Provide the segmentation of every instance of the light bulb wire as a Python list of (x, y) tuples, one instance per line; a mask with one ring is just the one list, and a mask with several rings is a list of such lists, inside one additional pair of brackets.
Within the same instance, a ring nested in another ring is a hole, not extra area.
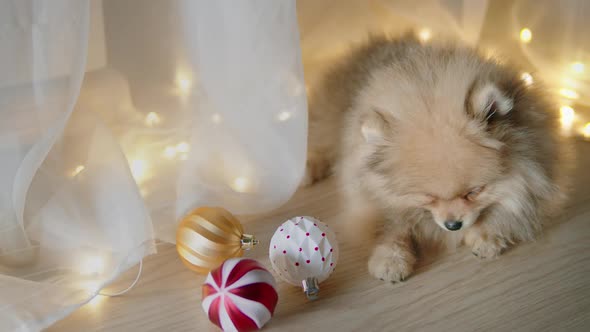
[(110, 297), (117, 297), (123, 295), (128, 292), (136, 285), (139, 280), (143, 270), (143, 257), (141, 260), (140, 258), (138, 272), (135, 279), (134, 280), (127, 288), (121, 291), (114, 293), (108, 293), (101, 291), (97, 292), (94, 296), (99, 295)]
[[(97, 291), (94, 295), (93, 298), (98, 295), (100, 295), (110, 297), (117, 297), (125, 294), (135, 287), (135, 286), (138, 282), (142, 274), (143, 268), (143, 259), (142, 257), (139, 261), (139, 266), (138, 271), (136, 277), (132, 283), (128, 287), (121, 291), (114, 293), (110, 293), (104, 292), (101, 290)], [(167, 243), (165, 242), (158, 242), (153, 245), (157, 248), (160, 245)]]

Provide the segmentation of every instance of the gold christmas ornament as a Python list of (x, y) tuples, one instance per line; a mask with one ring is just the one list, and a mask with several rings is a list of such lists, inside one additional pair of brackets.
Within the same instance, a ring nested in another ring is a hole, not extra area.
[(181, 259), (188, 268), (200, 274), (205, 274), (221, 265), (226, 259), (243, 256), (243, 250), (248, 250), (258, 243), (254, 236), (244, 233), (241, 223), (227, 210), (217, 207), (201, 207), (191, 212), (183, 218), (178, 226), (176, 236), (176, 248)]

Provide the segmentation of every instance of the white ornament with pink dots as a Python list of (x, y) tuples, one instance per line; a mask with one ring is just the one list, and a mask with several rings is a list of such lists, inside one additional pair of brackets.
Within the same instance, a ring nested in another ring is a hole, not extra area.
[(338, 246), (334, 232), (325, 224), (312, 217), (300, 216), (288, 220), (278, 227), (271, 240), (269, 250), (269, 255), (272, 266), (276, 273), (285, 281), (296, 286), (301, 286), (309, 299), (316, 299), (319, 291), (319, 284), (328, 278), (335, 268), (338, 258)]

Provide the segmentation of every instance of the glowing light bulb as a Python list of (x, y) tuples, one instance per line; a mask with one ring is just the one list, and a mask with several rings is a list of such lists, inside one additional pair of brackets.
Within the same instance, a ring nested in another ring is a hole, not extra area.
[(529, 86), (533, 84), (534, 82), (534, 80), (531, 74), (527, 72), (523, 72), (525, 73), (522, 73), (521, 78), (525, 84), (525, 85)]
[(218, 124), (222, 122), (222, 118), (220, 114), (216, 113), (211, 116), (211, 119), (214, 124)]
[(560, 95), (561, 95), (566, 98), (571, 99), (577, 99), (579, 98), (579, 94), (577, 92), (570, 89), (564, 88), (563, 88), (559, 90)]
[(72, 171), (71, 176), (74, 177), (81, 173), (81, 172), (85, 170), (85, 166), (83, 165), (79, 165)]
[(291, 112), (286, 111), (282, 111), (277, 115), (277, 119), (282, 122), (286, 121), (291, 118), (292, 115)]
[(578, 62), (574, 62), (576, 63), (572, 63), (570, 67), (573, 72), (577, 74), (581, 74), (584, 72), (585, 68), (585, 67), (584, 63)]
[(523, 28), (520, 32), (520, 38), (521, 42), (525, 43), (529, 43), (532, 39), (532, 34), (531, 30), (527, 28)]
[(179, 78), (178, 83), (179, 88), (184, 92), (188, 91), (190, 89), (191, 85), (191, 81), (187, 78)]
[(142, 182), (147, 177), (148, 171), (148, 166), (146, 160), (136, 159), (131, 161), (130, 166), (131, 171), (133, 176), (137, 182)]
[(146, 116), (145, 121), (146, 125), (150, 127), (152, 127), (160, 123), (161, 121), (160, 117), (159, 116), (156, 112), (149, 112)]
[(418, 33), (418, 37), (420, 41), (424, 42), (428, 42), (432, 37), (432, 33), (430, 29), (426, 28), (422, 28)]
[(233, 180), (231, 186), (234, 191), (242, 193), (247, 191), (249, 186), (249, 180), (245, 177), (238, 177)]
[(175, 147), (171, 146), (167, 146), (164, 150), (163, 154), (165, 158), (169, 159), (173, 159), (176, 155), (177, 151)]
[(572, 126), (575, 119), (575, 112), (573, 108), (565, 105), (560, 108), (560, 121), (562, 125), (563, 128), (569, 128)]
[(187, 73), (183, 72), (178, 72), (176, 76), (176, 85), (181, 95), (185, 96), (189, 94), (190, 91), (192, 86), (192, 82), (189, 75)]
[[(100, 295), (95, 295), (86, 305), (88, 306), (95, 307), (101, 303), (106, 299), (106, 296)], [(95, 292), (97, 291), (93, 292), (91, 293), (97, 293)]]
[(582, 130), (582, 133), (585, 138), (590, 138), (590, 122), (588, 123), (586, 123)]
[(190, 149), (190, 145), (186, 142), (179, 142), (176, 147), (176, 151), (180, 153), (185, 153), (189, 152)]
[(86, 275), (98, 275), (104, 273), (105, 264), (103, 258), (97, 255), (91, 255), (84, 258), (85, 259), (81, 262), (79, 270), (81, 274)]

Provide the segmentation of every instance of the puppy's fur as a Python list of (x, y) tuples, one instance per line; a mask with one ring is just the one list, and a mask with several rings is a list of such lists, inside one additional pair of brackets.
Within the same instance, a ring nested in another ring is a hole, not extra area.
[[(536, 83), (529, 87), (521, 80), (519, 72), (479, 55), (475, 50), (449, 45), (423, 45), (411, 36), (395, 40), (378, 37), (359, 47), (333, 68), (311, 96), (306, 184), (318, 181), (334, 171), (345, 188), (344, 206), (351, 221), (347, 227), (358, 238), (359, 230), (370, 229), (370, 219), (379, 221), (377, 241), (369, 261), (369, 271), (374, 277), (397, 282), (411, 274), (416, 260), (416, 248), (434, 244), (453, 248), (464, 242), (479, 258), (494, 258), (509, 246), (521, 241), (532, 240), (541, 229), (544, 220), (556, 212), (565, 198), (559, 165), (565, 151), (561, 145), (554, 105), (547, 101), (545, 93)], [(446, 225), (457, 226), (460, 221), (460, 230), (450, 231)]]

